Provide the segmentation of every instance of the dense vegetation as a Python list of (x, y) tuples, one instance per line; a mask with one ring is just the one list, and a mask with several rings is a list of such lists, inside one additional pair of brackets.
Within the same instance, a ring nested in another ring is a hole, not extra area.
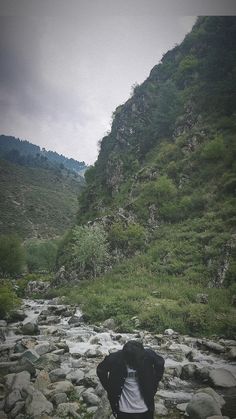
[(38, 167), (28, 167), (11, 163), (5, 160), (0, 160), (0, 189), (1, 193), (0, 208), (1, 217), (0, 228), (0, 234), (18, 234), (21, 239), (39, 238), (43, 239), (50, 238), (63, 234), (75, 221), (78, 196), (84, 184), (83, 179), (76, 174), (66, 172), (62, 169), (49, 169)]
[[(201, 17), (181, 44), (163, 56), (161, 63), (153, 68), (147, 80), (141, 85), (134, 88), (133, 96), (123, 105), (119, 106), (114, 113), (111, 131), (101, 142), (98, 160), (86, 173), (87, 186), (79, 199), (78, 224), (83, 225), (92, 220), (103, 226), (110, 251), (112, 269), (94, 282), (85, 281), (77, 291), (70, 292), (70, 299), (81, 303), (93, 322), (113, 316), (121, 327), (131, 327), (132, 318), (142, 326), (158, 332), (166, 327), (174, 327), (182, 332), (210, 334), (223, 333), (228, 336), (235, 334), (235, 310), (231, 298), (235, 291), (235, 236), (236, 202), (234, 193), (236, 184), (235, 163), (236, 145), (235, 141), (236, 127), (235, 121), (236, 101), (236, 17)], [(208, 294), (208, 304), (202, 304), (200, 293)]]

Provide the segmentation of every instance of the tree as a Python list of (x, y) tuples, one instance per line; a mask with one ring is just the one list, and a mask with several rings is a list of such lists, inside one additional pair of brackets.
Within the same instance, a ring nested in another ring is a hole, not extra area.
[(93, 226), (77, 226), (70, 231), (66, 236), (64, 240), (64, 247), (59, 249), (60, 254), (57, 261), (57, 265), (65, 265), (66, 269), (70, 270), (74, 270), (82, 277), (90, 276), (95, 277), (103, 271), (108, 262), (109, 258), (107, 236), (103, 228), (97, 224)]
[(2, 235), (0, 238), (0, 271), (1, 275), (5, 277), (10, 276), (21, 273), (23, 269), (25, 262), (25, 253), (20, 241), (18, 237), (14, 235)]

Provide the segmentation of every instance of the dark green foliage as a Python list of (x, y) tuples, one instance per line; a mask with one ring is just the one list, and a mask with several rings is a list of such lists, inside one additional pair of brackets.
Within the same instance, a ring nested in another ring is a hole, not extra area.
[(21, 273), (25, 265), (25, 253), (21, 242), (17, 236), (13, 235), (0, 235), (0, 274), (5, 277), (9, 276), (13, 276)]
[(52, 238), (61, 234), (75, 222), (79, 194), (83, 188), (84, 182), (80, 183), (73, 175), (68, 176), (63, 172), (55, 170), (21, 166), (10, 163), (4, 160), (0, 160), (0, 188), (1, 192), (0, 209), (1, 216), (0, 233), (4, 234), (17, 233), (20, 237), (29, 239), (33, 237), (44, 238)]
[(52, 272), (54, 270), (55, 266), (57, 251), (57, 241), (46, 241), (32, 240), (27, 243), (25, 247), (26, 251), (26, 261), (29, 272), (35, 272), (44, 270), (48, 272)]
[(2, 282), (0, 285), (0, 319), (5, 318), (11, 311), (16, 309), (18, 308), (20, 304), (20, 300), (17, 296), (13, 289), (11, 284), (8, 282)]

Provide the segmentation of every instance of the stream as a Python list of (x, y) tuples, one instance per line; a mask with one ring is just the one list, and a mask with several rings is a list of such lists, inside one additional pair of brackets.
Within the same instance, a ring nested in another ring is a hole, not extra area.
[[(23, 349), (36, 349), (48, 345), (47, 353), (56, 355), (59, 360), (58, 366), (54, 368), (52, 366), (45, 368), (49, 373), (57, 369), (63, 370), (67, 380), (71, 380), (75, 390), (86, 404), (87, 410), (91, 417), (98, 419), (110, 419), (110, 412), (107, 406), (103, 408), (98, 401), (104, 399), (104, 393), (96, 376), (96, 367), (103, 357), (111, 352), (121, 349), (126, 341), (133, 339), (141, 339), (145, 347), (149, 346), (165, 358), (165, 373), (156, 396), (156, 409), (158, 418), (177, 419), (183, 417), (186, 406), (198, 389), (211, 386), (226, 402), (222, 409), (222, 414), (231, 419), (236, 418), (236, 387), (220, 387), (209, 384), (209, 372), (219, 368), (229, 371), (236, 379), (236, 364), (235, 359), (229, 359), (228, 353), (236, 346), (236, 341), (221, 339), (213, 341), (180, 335), (169, 329), (162, 334), (152, 334), (146, 331), (135, 330), (133, 334), (127, 333), (118, 333), (103, 325), (97, 326), (87, 324), (83, 319), (83, 314), (80, 309), (64, 305), (55, 299), (50, 301), (38, 300), (24, 300), (23, 310), (26, 316), (21, 322), (9, 323), (5, 331), (5, 339), (0, 346), (1, 355), (1, 365), (16, 358), (15, 351), (20, 342), (27, 346)], [(38, 324), (40, 334), (30, 336), (20, 332), (22, 327), (28, 323)], [(6, 417), (19, 419), (26, 417), (20, 413), (15, 416), (11, 413), (6, 416), (0, 414), (0, 419)], [(85, 398), (86, 389), (97, 397), (93, 402)], [(49, 393), (45, 390), (44, 394), (51, 400)], [(77, 372), (81, 373), (80, 379)], [(48, 417), (57, 418), (53, 415)], [(86, 417), (82, 415), (77, 417)]]

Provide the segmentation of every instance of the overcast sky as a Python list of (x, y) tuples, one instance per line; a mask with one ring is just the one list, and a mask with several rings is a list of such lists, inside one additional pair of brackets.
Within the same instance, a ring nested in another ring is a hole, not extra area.
[(160, 61), (163, 54), (180, 42), (191, 29), (198, 15), (225, 14), (236, 14), (236, 0), (116, 0), (0, 0), (0, 133), (15, 136), (54, 151), (90, 164), (95, 161), (98, 151), (97, 143), (110, 128), (111, 116), (116, 107), (128, 99), (133, 83), (142, 83), (148, 76), (152, 67)]

